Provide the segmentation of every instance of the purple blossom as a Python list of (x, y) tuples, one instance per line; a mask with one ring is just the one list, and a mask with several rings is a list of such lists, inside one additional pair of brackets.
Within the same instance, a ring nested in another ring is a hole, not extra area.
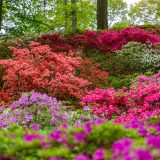
[(82, 154), (78, 154), (74, 159), (75, 160), (90, 160), (90, 158), (86, 155)]
[(102, 149), (98, 149), (94, 152), (93, 156), (93, 160), (105, 160), (105, 158), (106, 150)]
[(112, 147), (113, 149), (112, 160), (118, 159), (119, 156), (122, 156), (124, 160), (125, 159), (130, 159), (132, 158), (130, 154), (130, 150), (132, 145), (132, 141), (130, 139), (126, 138), (119, 140), (113, 143)]
[(62, 134), (62, 131), (61, 131), (57, 129), (53, 131), (52, 130), (49, 137), (54, 140), (58, 142), (66, 143), (65, 142), (65, 138)]
[(147, 145), (154, 147), (158, 149), (160, 149), (160, 136), (150, 135), (152, 136), (147, 137)]
[(89, 106), (85, 106), (83, 107), (84, 111), (88, 111), (91, 110)]
[(140, 128), (139, 130), (139, 134), (142, 136), (148, 136), (149, 134), (149, 132), (144, 128)]
[(138, 160), (153, 160), (153, 157), (150, 151), (142, 150), (143, 149), (138, 149), (135, 154), (135, 155), (137, 159)]
[(27, 142), (31, 142), (36, 139), (41, 139), (42, 137), (36, 134), (30, 134), (29, 133), (25, 134), (25, 136), (23, 138), (24, 141)]
[(35, 123), (32, 123), (30, 126), (30, 128), (34, 130), (34, 131), (38, 131), (39, 129), (39, 125)]
[(3, 120), (0, 120), (0, 127), (4, 128), (8, 126), (7, 125)]
[(75, 133), (73, 134), (75, 141), (80, 142), (85, 142), (86, 138), (86, 135), (82, 132), (80, 133)]
[(85, 133), (86, 135), (87, 133), (87, 135), (91, 133), (92, 129), (91, 123), (90, 122), (86, 122), (83, 128)]
[(33, 115), (31, 114), (25, 114), (25, 120), (24, 118), (23, 124), (25, 124), (32, 120), (33, 119)]
[(94, 120), (93, 121), (95, 125), (99, 125), (105, 122), (107, 120), (104, 118), (98, 118)]

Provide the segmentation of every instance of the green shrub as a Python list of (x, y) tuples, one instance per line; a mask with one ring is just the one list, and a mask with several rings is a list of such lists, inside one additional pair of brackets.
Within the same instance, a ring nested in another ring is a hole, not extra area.
[(139, 74), (134, 73), (136, 74), (130, 75), (123, 75), (116, 77), (118, 76), (109, 76), (108, 81), (107, 89), (109, 87), (114, 87), (112, 88), (119, 89), (123, 87), (123, 86), (127, 87), (128, 90), (130, 86), (134, 81), (138, 75)]
[[(130, 129), (125, 129), (123, 126), (119, 125), (114, 125), (114, 124), (110, 122), (106, 122), (99, 125), (94, 125), (91, 133), (87, 135), (86, 139), (86, 143), (80, 142), (76, 142), (74, 139), (74, 133), (81, 133), (83, 129), (74, 127), (63, 128), (59, 129), (66, 135), (67, 139), (67, 145), (70, 147), (66, 147), (65, 143), (55, 141), (51, 139), (49, 140), (51, 141), (43, 141), (43, 137), (42, 139), (36, 139), (32, 140), (29, 142), (24, 141), (24, 135), (27, 134), (37, 135), (42, 136), (46, 136), (46, 137), (50, 134), (50, 130), (46, 130), (44, 131), (40, 130), (36, 132), (32, 131), (27, 128), (23, 128), (19, 126), (12, 126), (6, 130), (2, 129), (0, 129), (0, 139), (1, 143), (0, 148), (0, 158), (4, 156), (4, 155), (10, 159), (14, 159), (21, 160), (25, 159), (40, 160), (47, 160), (51, 157), (60, 157), (65, 159), (66, 160), (70, 160), (74, 158), (77, 154), (81, 153), (85, 153), (89, 155), (92, 155), (95, 150), (99, 148), (102, 148), (107, 149), (107, 155), (111, 157), (111, 147), (114, 141), (127, 137), (135, 140), (139, 138), (137, 132)], [(44, 142), (51, 144), (47, 147), (42, 147), (42, 141), (44, 145)]]
[(109, 59), (106, 60), (106, 65), (105, 67), (108, 72), (112, 75), (116, 75), (115, 76), (124, 74), (129, 75), (135, 73), (144, 73), (150, 71), (155, 73), (159, 71), (160, 67), (160, 51), (158, 47), (158, 46), (153, 49), (150, 45), (147, 45), (136, 42), (131, 42), (126, 45), (125, 45), (121, 51), (118, 51), (111, 55)]

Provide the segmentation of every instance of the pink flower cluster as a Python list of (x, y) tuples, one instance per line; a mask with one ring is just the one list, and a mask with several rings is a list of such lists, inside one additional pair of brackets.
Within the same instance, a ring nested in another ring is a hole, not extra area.
[(82, 35), (68, 36), (64, 38), (57, 34), (45, 35), (43, 35), (37, 39), (42, 44), (46, 44), (50, 46), (53, 50), (54, 51), (59, 52), (63, 51), (64, 52), (69, 52), (70, 50), (74, 50), (78, 48), (82, 48), (86, 51), (95, 49), (96, 50), (107, 53), (108, 52), (113, 52), (113, 51), (122, 49), (123, 46), (132, 41), (136, 42), (145, 43), (150, 43), (153, 45), (160, 42), (160, 38), (158, 36), (151, 33), (145, 30), (140, 29), (131, 27), (123, 30), (115, 31), (104, 31), (100, 32), (90, 31), (89, 30), (85, 31)]
[(130, 121), (134, 118), (142, 118), (147, 116), (152, 117), (150, 116), (158, 115), (160, 112), (160, 73), (157, 74), (151, 77), (143, 76), (139, 76), (136, 81), (136, 82), (131, 85), (130, 90), (131, 91), (126, 91), (125, 87), (116, 91), (112, 88), (106, 89), (96, 89), (92, 91), (89, 92), (82, 100), (83, 105), (87, 104), (91, 107), (94, 113), (94, 114), (103, 116), (107, 119), (117, 118), (115, 120), (116, 123), (125, 123), (126, 121)]

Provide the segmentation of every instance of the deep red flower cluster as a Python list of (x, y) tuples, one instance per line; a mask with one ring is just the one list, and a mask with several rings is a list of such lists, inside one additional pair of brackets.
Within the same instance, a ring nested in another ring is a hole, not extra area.
[(46, 45), (46, 44), (50, 46), (52, 49), (52, 51), (57, 52), (66, 52), (68, 53), (69, 51), (73, 51), (74, 49), (72, 45), (68, 44), (65, 42), (65, 38), (62, 37), (58, 34), (45, 34), (47, 35), (43, 35), (37, 39), (39, 43), (40, 42), (42, 45)]
[(117, 123), (123, 123), (127, 121), (131, 121), (134, 118), (142, 118), (148, 116), (158, 115), (160, 112), (160, 73), (152, 77), (142, 76), (138, 77), (136, 82), (130, 87), (130, 91), (128, 93), (125, 89), (125, 87), (116, 91), (112, 88), (106, 89), (96, 89), (92, 91), (82, 99), (82, 103), (87, 103), (92, 109), (94, 113), (95, 114), (104, 116), (106, 119), (117, 118), (115, 121)]
[[(4, 84), (0, 93), (1, 97), (7, 99), (7, 96), (16, 99), (22, 94), (20, 93), (33, 90), (41, 92), (44, 92), (60, 99), (72, 96), (76, 98), (80, 98), (88, 92), (88, 87), (94, 85), (94, 78), (96, 83), (98, 81), (101, 79), (102, 81), (106, 79), (107, 74), (106, 72), (102, 72), (95, 67), (92, 63), (86, 62), (91, 65), (88, 69), (91, 77), (87, 76), (88, 72), (85, 73), (82, 63), (86, 63), (83, 59), (79, 57), (75, 57), (67, 56), (62, 53), (57, 54), (57, 53), (52, 52), (48, 45), (40, 45), (36, 42), (32, 42), (29, 49), (25, 48), (21, 49), (13, 48), (15, 47), (10, 47), (12, 50), (15, 57), (14, 59), (4, 60), (0, 60), (0, 65), (5, 67), (5, 74), (3, 77)], [(77, 70), (79, 70), (79, 75), (77, 75)], [(89, 80), (92, 79), (91, 83)]]
[(146, 43), (150, 43), (153, 45), (160, 42), (160, 38), (156, 35), (154, 35), (149, 32), (148, 31), (136, 28), (127, 28), (123, 30), (113, 31), (104, 31), (97, 33), (99, 32), (91, 31), (85, 31), (83, 35), (68, 36), (64, 38), (57, 34), (46, 35), (42, 35), (38, 40), (42, 44), (46, 44), (50, 46), (53, 50), (54, 51), (59, 52), (63, 51), (68, 52), (71, 50), (74, 50), (78, 48), (82, 48), (86, 51), (95, 49), (96, 50), (107, 53), (122, 49), (123, 46), (132, 41), (137, 42)]

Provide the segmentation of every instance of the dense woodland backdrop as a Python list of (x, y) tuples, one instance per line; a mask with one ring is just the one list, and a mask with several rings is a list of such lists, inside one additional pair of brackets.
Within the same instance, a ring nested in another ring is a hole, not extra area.
[(71, 31), (72, 29), (77, 30), (93, 29), (116, 28), (122, 28), (133, 25), (150, 25), (148, 24), (156, 25), (160, 23), (160, 0), (141, 0), (140, 2), (128, 7), (126, 2), (122, 0), (60, 0), (0, 0), (0, 28), (4, 29), (8, 33), (20, 35), (28, 33), (29, 34), (37, 33), (58, 32)]

